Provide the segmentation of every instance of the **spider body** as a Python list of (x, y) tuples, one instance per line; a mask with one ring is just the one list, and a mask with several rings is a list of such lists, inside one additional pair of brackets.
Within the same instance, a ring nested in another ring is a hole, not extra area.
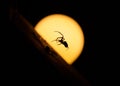
[(57, 33), (61, 34), (62, 37), (57, 37), (57, 39), (53, 41), (59, 42), (58, 46), (59, 45), (63, 44), (66, 48), (68, 48), (68, 44), (65, 40), (64, 36), (61, 32), (57, 31), (54, 32), (59, 32)]

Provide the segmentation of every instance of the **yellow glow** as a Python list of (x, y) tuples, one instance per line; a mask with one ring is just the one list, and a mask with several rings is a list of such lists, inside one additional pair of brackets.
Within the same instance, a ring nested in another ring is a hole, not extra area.
[[(83, 49), (84, 43), (84, 35), (81, 27), (80, 26), (75, 20), (68, 16), (61, 14), (54, 14), (50, 15), (46, 17), (39, 21), (37, 25), (36, 24), (35, 29), (42, 37), (44, 39), (51, 45), (53, 49), (55, 49), (58, 54), (62, 56), (61, 57), (69, 64), (72, 64), (80, 55)], [(54, 32), (54, 31), (58, 31), (62, 33), (64, 36), (65, 40), (68, 44), (68, 47), (70, 48), (66, 48), (63, 44), (59, 45), (57, 45), (61, 43), (57, 42), (52, 40), (54, 40), (58, 38), (56, 37), (61, 37), (61, 36), (58, 32)]]

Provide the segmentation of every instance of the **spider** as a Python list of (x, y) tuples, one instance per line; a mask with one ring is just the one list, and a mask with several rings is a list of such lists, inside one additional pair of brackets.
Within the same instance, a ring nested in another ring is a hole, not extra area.
[(53, 31), (56, 32), (57, 32), (63, 36), (61, 37), (57, 37), (56, 40), (52, 40), (58, 42), (59, 42), (58, 46), (59, 45), (63, 44), (66, 48), (68, 48), (68, 44), (65, 40), (64, 36), (61, 32), (57, 31)]

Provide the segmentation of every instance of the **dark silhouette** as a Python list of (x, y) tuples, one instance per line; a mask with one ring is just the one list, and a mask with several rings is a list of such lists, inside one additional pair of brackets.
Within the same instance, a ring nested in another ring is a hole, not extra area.
[(61, 37), (57, 37), (57, 39), (52, 41), (60, 42), (59, 43), (58, 45), (59, 45), (63, 44), (66, 48), (70, 48), (68, 46), (68, 44), (65, 40), (64, 36), (61, 32), (57, 31), (54, 31), (59, 33), (63, 36)]

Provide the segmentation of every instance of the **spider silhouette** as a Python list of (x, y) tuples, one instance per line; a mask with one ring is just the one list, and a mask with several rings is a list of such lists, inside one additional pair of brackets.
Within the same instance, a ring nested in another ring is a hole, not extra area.
[(57, 31), (53, 31), (55, 32), (59, 32), (57, 33), (61, 34), (61, 37), (57, 37), (56, 40), (52, 40), (58, 42), (60, 43), (57, 45), (59, 45), (63, 44), (66, 48), (70, 48), (68, 46), (68, 44), (65, 40), (64, 36), (61, 32)]

